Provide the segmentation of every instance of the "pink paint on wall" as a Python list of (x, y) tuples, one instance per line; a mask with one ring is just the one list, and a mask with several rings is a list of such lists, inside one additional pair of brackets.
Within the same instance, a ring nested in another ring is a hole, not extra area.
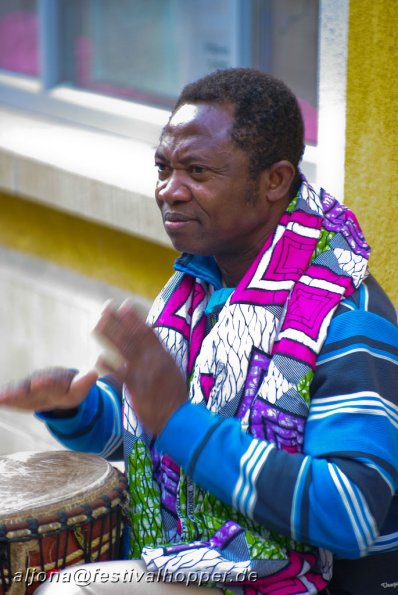
[(39, 73), (39, 54), (37, 15), (26, 11), (17, 11), (0, 18), (0, 68), (27, 75), (36, 77)]
[(316, 108), (311, 104), (307, 101), (298, 97), (298, 101), (303, 117), (304, 121), (305, 133), (305, 139), (306, 143), (317, 145), (318, 123), (318, 112)]

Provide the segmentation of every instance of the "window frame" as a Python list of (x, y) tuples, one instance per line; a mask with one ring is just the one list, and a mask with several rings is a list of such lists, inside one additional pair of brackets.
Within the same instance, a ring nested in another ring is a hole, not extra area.
[[(39, 17), (42, 21), (40, 32), (42, 76), (40, 80), (0, 70), (0, 106), (16, 108), (33, 117), (41, 116), (56, 121), (61, 120), (75, 127), (90, 128), (128, 138), (152, 147), (157, 143), (161, 130), (168, 118), (168, 110), (101, 95), (87, 91), (74, 89), (64, 86), (53, 86), (57, 78), (57, 33), (55, 24), (57, 20), (57, 3), (52, 0), (38, 0)], [(331, 192), (342, 198), (344, 185), (346, 78), (349, 0), (320, 0), (319, 15), (318, 132), (318, 142), (316, 146), (307, 145), (301, 167), (309, 179), (317, 185), (321, 184)], [(250, 24), (246, 21), (242, 24), (247, 32)]]

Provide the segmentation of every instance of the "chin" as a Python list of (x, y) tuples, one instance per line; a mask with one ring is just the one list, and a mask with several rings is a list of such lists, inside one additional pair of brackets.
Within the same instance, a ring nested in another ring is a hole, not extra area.
[(184, 234), (184, 238), (182, 235), (174, 234), (167, 233), (168, 236), (174, 248), (177, 252), (186, 253), (197, 256), (213, 256), (213, 251), (208, 247), (204, 246), (199, 242), (192, 241), (193, 239), (192, 237), (188, 237), (188, 234)]
[(179, 238), (175, 236), (173, 238), (169, 233), (168, 235), (170, 240), (175, 250), (182, 253), (184, 252), (192, 254), (196, 254), (198, 252), (194, 251), (194, 246), (191, 245), (190, 242), (185, 239)]

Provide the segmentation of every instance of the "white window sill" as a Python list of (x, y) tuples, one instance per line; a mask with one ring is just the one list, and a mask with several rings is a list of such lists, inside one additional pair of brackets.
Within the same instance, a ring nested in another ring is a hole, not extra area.
[(154, 148), (151, 144), (77, 125), (53, 118), (48, 118), (0, 104), (0, 189), (9, 193), (23, 196), (51, 207), (131, 233), (167, 246), (171, 244), (164, 230), (154, 198), (156, 172), (153, 163)]

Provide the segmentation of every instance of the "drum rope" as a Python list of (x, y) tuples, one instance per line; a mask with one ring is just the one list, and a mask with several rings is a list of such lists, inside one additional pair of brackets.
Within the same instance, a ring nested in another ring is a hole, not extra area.
[[(0, 574), (1, 584), (7, 586), (9, 582), (11, 575), (11, 571), (10, 558), (11, 560), (10, 551), (10, 543), (6, 539), (6, 528), (3, 524), (0, 527), (0, 542), (1, 546), (0, 551)], [(8, 578), (6, 578), (4, 570), (4, 562), (7, 566)]]

